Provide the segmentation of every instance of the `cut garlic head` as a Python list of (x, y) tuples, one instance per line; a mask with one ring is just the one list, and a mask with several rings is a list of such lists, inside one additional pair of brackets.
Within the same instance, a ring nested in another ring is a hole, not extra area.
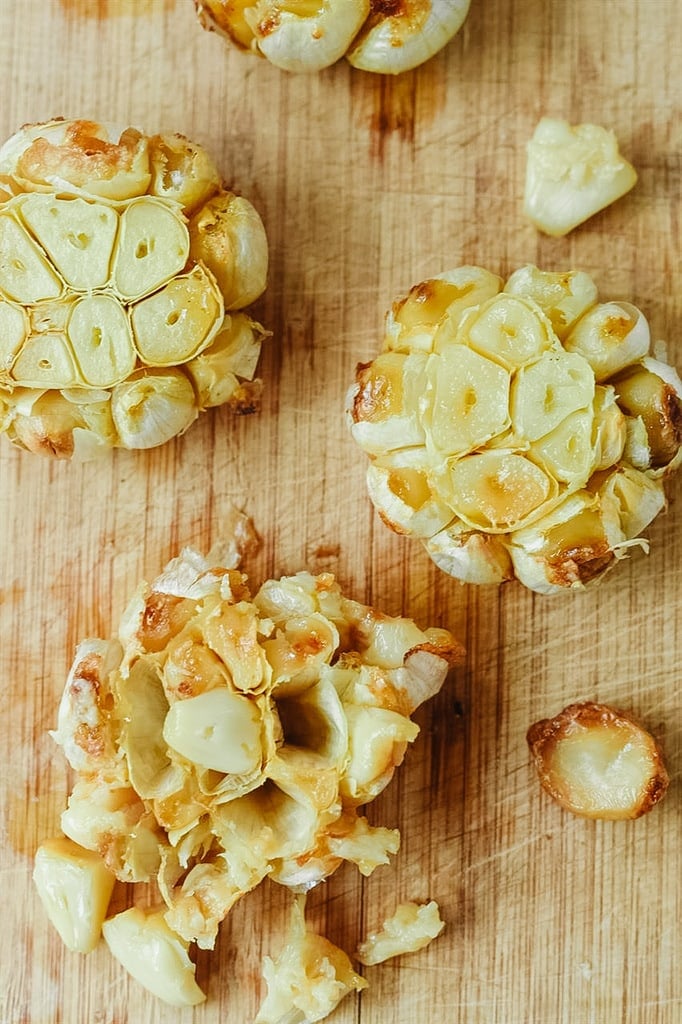
[[(682, 461), (682, 383), (674, 369), (649, 356), (650, 330), (643, 313), (627, 302), (600, 302), (595, 282), (583, 271), (547, 272), (530, 265), (516, 270), (506, 282), (481, 268), (466, 266), (422, 282), (394, 302), (386, 318), (382, 352), (371, 362), (360, 364), (347, 398), (347, 416), (353, 439), (368, 456), (367, 489), (381, 519), (397, 533), (419, 537), (436, 564), (462, 582), (497, 583), (516, 577), (531, 589), (545, 594), (580, 588), (602, 577), (632, 546), (645, 546), (638, 533), (666, 503), (662, 479)], [(638, 493), (644, 505), (640, 513), (636, 507)]]
[[(225, 402), (241, 413), (256, 407), (259, 383), (254, 378), (260, 345), (268, 333), (243, 314), (240, 346), (222, 347), (219, 365), (225, 384), (194, 392), (194, 375), (189, 367), (228, 325), (225, 309), (240, 311), (259, 297), (266, 284), (268, 250), (264, 227), (258, 213), (247, 200), (225, 191), (214, 163), (203, 148), (179, 135), (146, 136), (134, 129), (121, 130), (89, 121), (59, 121), (25, 127), (0, 148), (0, 176), (12, 184), (12, 195), (0, 199), (0, 396), (4, 412), (0, 427), (17, 446), (62, 457), (91, 458), (112, 447), (152, 448), (185, 430), (202, 409)], [(83, 391), (97, 391), (100, 411), (108, 402), (106, 415), (85, 414), (86, 403), (72, 396)], [(38, 419), (35, 408), (27, 413), (27, 392), (34, 391), (51, 413)], [(173, 388), (160, 368), (173, 372)], [(138, 427), (130, 427), (133, 405)], [(126, 412), (124, 395), (133, 397)], [(152, 382), (141, 387), (141, 376)]]
[(539, 123), (528, 145), (524, 199), (524, 212), (538, 229), (549, 235), (562, 236), (631, 190), (637, 181), (636, 171), (620, 154), (616, 137), (612, 132), (598, 125), (584, 124), (572, 126), (563, 120), (544, 118)]
[(376, 0), (194, 0), (199, 21), (205, 29), (216, 31), (241, 48), (263, 56), (276, 66), (290, 72), (314, 72), (326, 68), (345, 56), (353, 66), (362, 70), (383, 74), (398, 74), (423, 64), (446, 46), (464, 23), (471, 0), (392, 0), (391, 4)]

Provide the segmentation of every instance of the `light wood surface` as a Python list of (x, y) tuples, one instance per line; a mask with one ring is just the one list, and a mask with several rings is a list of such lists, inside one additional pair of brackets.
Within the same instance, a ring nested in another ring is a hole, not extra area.
[[(333, 571), (350, 595), (428, 625), (446, 625), (467, 645), (468, 659), (437, 699), (417, 715), (422, 731), (393, 784), (370, 809), (370, 821), (400, 828), (404, 840), (395, 861), (366, 880), (344, 868), (310, 896), (314, 926), (348, 951), (402, 899), (438, 899), (448, 928), (428, 950), (366, 970), (370, 989), (342, 1004), (331, 1019), (336, 1024), (672, 1024), (682, 1021), (680, 821), (681, 483), (671, 485), (669, 511), (650, 529), (651, 554), (633, 556), (596, 591), (554, 599), (535, 597), (516, 585), (487, 589), (464, 587), (439, 574), (418, 545), (390, 534), (375, 518), (364, 492), (364, 461), (347, 436), (342, 404), (356, 363), (376, 354), (384, 312), (394, 297), (428, 275), (471, 261), (505, 275), (528, 261), (549, 269), (583, 268), (593, 274), (604, 296), (631, 299), (649, 316), (654, 337), (668, 339), (670, 359), (682, 365), (682, 274), (680, 254), (682, 8), (677, 0), (477, 0), (456, 41), (427, 65), (395, 81), (361, 74), (342, 64), (314, 77), (289, 76), (200, 30), (190, 0), (5, 0), (0, 5), (1, 137), (27, 122), (64, 114), (180, 131), (211, 148), (229, 182), (258, 206), (271, 242), (271, 281), (255, 312), (273, 333), (260, 365), (267, 386), (260, 414), (235, 420), (220, 410), (205, 415), (181, 440), (145, 454), (117, 453), (91, 464), (54, 463), (15, 450), (0, 438), (1, 788), (0, 848), (1, 912), (0, 1021), (6, 1024), (247, 1024), (261, 1001), (260, 959), (280, 948), (291, 897), (282, 888), (266, 884), (235, 907), (213, 952), (198, 955), (198, 977), (209, 1000), (194, 1012), (167, 1008), (127, 979), (103, 946), (86, 958), (66, 952), (48, 924), (31, 884), (32, 855), (38, 842), (56, 831), (70, 782), (61, 754), (48, 735), (74, 647), (83, 636), (108, 635), (139, 579), (150, 578), (187, 542), (205, 550), (219, 536), (230, 502), (249, 512), (263, 540), (247, 568), (253, 581), (305, 568)], [(649, 816), (631, 823), (593, 823), (566, 815), (541, 793), (528, 760), (526, 727), (577, 699), (598, 699), (633, 711), (662, 740), (672, 781), (668, 796)], [(610, 125), (641, 176), (635, 191), (561, 241), (540, 237), (521, 215), (526, 140), (544, 114)], [(117, 888), (116, 906), (148, 895)]]

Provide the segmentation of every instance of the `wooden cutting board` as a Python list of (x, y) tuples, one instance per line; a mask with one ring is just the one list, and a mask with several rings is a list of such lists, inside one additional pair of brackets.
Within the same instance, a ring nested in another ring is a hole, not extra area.
[[(438, 573), (418, 545), (389, 534), (372, 512), (364, 490), (364, 462), (346, 433), (342, 404), (356, 364), (378, 350), (383, 315), (394, 297), (425, 277), (463, 263), (479, 263), (503, 275), (530, 261), (548, 269), (582, 268), (593, 274), (604, 296), (630, 299), (642, 308), (676, 364), (682, 364), (682, 275), (680, 253), (682, 7), (674, 0), (475, 0), (461, 35), (428, 65), (395, 81), (356, 72), (342, 64), (314, 77), (292, 76), (233, 50), (198, 26), (190, 0), (4, 0), (0, 5), (1, 137), (25, 123), (65, 114), (182, 132), (210, 148), (231, 184), (258, 206), (272, 246), (270, 282), (255, 312), (273, 334), (260, 364), (266, 387), (262, 412), (236, 421), (220, 409), (204, 416), (181, 440), (145, 454), (117, 453), (89, 465), (54, 463), (0, 445), (1, 774), (0, 861), (3, 890), (0, 1019), (5, 1024), (247, 1024), (261, 1001), (260, 959), (279, 950), (291, 903), (287, 891), (265, 884), (234, 909), (213, 952), (198, 956), (198, 975), (209, 1001), (194, 1012), (167, 1008), (127, 979), (103, 946), (86, 958), (64, 951), (31, 887), (32, 855), (38, 842), (56, 831), (70, 783), (62, 756), (48, 735), (75, 645), (83, 636), (108, 636), (138, 580), (153, 577), (184, 543), (206, 550), (220, 535), (231, 503), (252, 516), (263, 542), (247, 567), (253, 581), (305, 568), (332, 571), (351, 596), (457, 633), (469, 656), (438, 698), (417, 714), (421, 733), (393, 784), (370, 808), (370, 820), (401, 829), (403, 846), (392, 864), (363, 881), (354, 870), (342, 869), (309, 898), (315, 927), (349, 951), (403, 899), (438, 899), (448, 928), (428, 950), (366, 971), (370, 989), (340, 1005), (334, 1024), (671, 1024), (682, 1021), (680, 854), (682, 567), (680, 482), (671, 485), (669, 511), (650, 529), (651, 554), (634, 554), (598, 590), (554, 599), (535, 597), (514, 584), (501, 589), (464, 587)], [(599, 699), (632, 710), (662, 740), (672, 780), (668, 796), (648, 817), (629, 823), (593, 823), (566, 815), (541, 793), (529, 763), (524, 734), (529, 724), (578, 699)], [(634, 192), (561, 241), (540, 237), (521, 215), (526, 142), (542, 114), (612, 127), (641, 177)], [(115, 907), (149, 899), (145, 888), (115, 890)]]

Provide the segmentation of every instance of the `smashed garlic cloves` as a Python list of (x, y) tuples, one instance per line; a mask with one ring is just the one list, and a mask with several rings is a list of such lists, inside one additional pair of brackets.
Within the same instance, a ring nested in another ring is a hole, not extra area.
[[(207, 557), (186, 548), (151, 585), (143, 583), (132, 598), (112, 641), (88, 640), (79, 644), (59, 709), (58, 727), (53, 734), (77, 776), (62, 819), (62, 830), (121, 881), (156, 883), (166, 906), (150, 916), (135, 908), (104, 923), (104, 935), (113, 952), (136, 978), (165, 1000), (185, 1005), (199, 1000), (187, 947), (213, 948), (220, 924), (234, 904), (266, 878), (302, 893), (326, 879), (346, 860), (367, 876), (399, 849), (399, 832), (369, 823), (359, 810), (386, 787), (419, 731), (410, 715), (441, 688), (451, 666), (461, 663), (464, 650), (448, 631), (436, 627), (423, 630), (407, 618), (391, 618), (344, 596), (332, 575), (302, 573), (265, 582), (253, 596), (238, 566), (241, 552), (253, 539), (244, 516), (237, 517), (234, 544)], [(335, 966), (328, 978), (336, 999), (359, 984), (355, 975)], [(337, 963), (323, 940), (304, 936), (303, 944), (317, 964)]]
[(500, 583), (515, 578), (534, 591), (547, 594), (580, 589), (602, 578), (633, 546), (647, 548), (641, 533), (666, 505), (664, 482), (682, 460), (682, 382), (673, 368), (649, 356), (650, 330), (644, 314), (628, 302), (600, 302), (595, 282), (583, 271), (547, 272), (530, 265), (515, 271), (506, 283), (483, 268), (468, 265), (420, 283), (395, 302), (386, 317), (383, 350), (372, 362), (359, 365), (347, 399), (347, 417), (353, 438), (369, 458), (366, 487), (382, 521), (397, 533), (419, 538), (436, 565), (465, 583)]
[(629, 715), (602, 704), (584, 702), (568, 706), (554, 718), (537, 722), (528, 729), (527, 740), (542, 786), (549, 795), (566, 810), (588, 818), (617, 820), (637, 818), (651, 810), (665, 795), (669, 781), (661, 750), (655, 739)]
[[(23, 128), (0, 148), (0, 174), (12, 193), (0, 203), (0, 430), (21, 448), (62, 458), (90, 459), (115, 446), (135, 449), (155, 447), (184, 432), (206, 407), (224, 403), (235, 412), (249, 412), (257, 406), (261, 382), (254, 379), (261, 343), (268, 333), (242, 310), (262, 294), (267, 278), (268, 244), (260, 216), (248, 201), (227, 191), (208, 153), (180, 135), (149, 135), (83, 120), (59, 120)], [(237, 322), (241, 345), (225, 345), (225, 335), (232, 336)]]

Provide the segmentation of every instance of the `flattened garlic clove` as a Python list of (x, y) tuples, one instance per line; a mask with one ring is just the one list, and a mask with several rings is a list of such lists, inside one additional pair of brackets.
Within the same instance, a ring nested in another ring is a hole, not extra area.
[(383, 74), (399, 74), (423, 64), (446, 46), (462, 26), (469, 10), (470, 0), (402, 0), (388, 5), (374, 1), (371, 5), (372, 12), (347, 55), (348, 61), (357, 69)]
[(105, 921), (102, 930), (106, 943), (114, 957), (121, 963), (131, 976), (161, 1000), (173, 1006), (194, 1006), (204, 1001), (206, 997), (195, 981), (195, 967), (187, 953), (188, 945), (166, 924), (163, 911), (145, 911), (138, 907), (133, 907)]
[(330, 66), (344, 55), (370, 12), (370, 0), (306, 0), (258, 0), (244, 9), (243, 16), (254, 34), (258, 48), (271, 63), (284, 70), (292, 72), (315, 72)]
[(527, 740), (542, 786), (548, 794), (566, 810), (584, 817), (616, 820), (636, 818), (648, 812), (665, 794), (669, 780), (660, 748), (652, 736), (629, 715), (602, 704), (586, 702), (569, 705), (554, 718), (537, 722), (528, 729)]
[(573, 127), (562, 119), (542, 118), (527, 146), (527, 161), (523, 211), (539, 230), (554, 236), (562, 236), (634, 188), (637, 178), (635, 170), (619, 153), (617, 140), (613, 132), (594, 124), (581, 124)]
[(69, 950), (82, 953), (91, 952), (98, 943), (115, 881), (114, 875), (108, 870), (98, 854), (83, 848), (66, 837), (60, 836), (43, 842), (36, 852), (33, 879), (48, 917)]

